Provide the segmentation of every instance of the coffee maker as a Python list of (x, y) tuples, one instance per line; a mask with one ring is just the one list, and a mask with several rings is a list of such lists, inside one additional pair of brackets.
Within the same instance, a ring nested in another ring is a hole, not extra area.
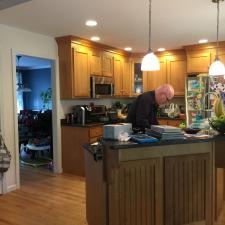
[(88, 124), (95, 122), (99, 122), (99, 118), (106, 115), (106, 107), (103, 105), (77, 105), (73, 107), (73, 112), (74, 116), (76, 119), (76, 123), (83, 125)]

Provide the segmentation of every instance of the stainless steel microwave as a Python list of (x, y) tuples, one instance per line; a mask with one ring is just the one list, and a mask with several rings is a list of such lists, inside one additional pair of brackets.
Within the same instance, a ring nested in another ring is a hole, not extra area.
[(91, 79), (90, 86), (91, 84), (91, 96), (92, 98), (107, 97), (113, 96), (114, 92), (114, 79), (110, 77), (103, 77), (97, 76), (93, 76), (89, 79)]

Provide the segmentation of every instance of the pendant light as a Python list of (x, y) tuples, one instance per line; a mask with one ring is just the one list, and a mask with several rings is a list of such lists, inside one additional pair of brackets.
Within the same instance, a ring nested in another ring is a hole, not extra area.
[(151, 6), (152, 0), (149, 0), (149, 45), (148, 52), (144, 57), (142, 61), (141, 68), (142, 71), (153, 71), (160, 70), (160, 65), (158, 57), (155, 55), (151, 48)]
[(31, 92), (31, 89), (25, 86), (22, 81), (22, 75), (21, 71), (19, 67), (19, 63), (20, 59), (22, 56), (18, 55), (19, 56), (16, 56), (18, 64), (17, 63), (18, 70), (17, 68), (18, 76), (17, 91), (18, 92)]
[(219, 5), (220, 1), (225, 1), (223, 0), (212, 0), (213, 3), (217, 3), (217, 38), (216, 55), (215, 60), (211, 65), (209, 69), (209, 75), (212, 76), (219, 76), (224, 75), (225, 77), (225, 67), (224, 65), (219, 59), (218, 51), (219, 47), (219, 39), (218, 41), (219, 37), (219, 14), (220, 10), (219, 9)]

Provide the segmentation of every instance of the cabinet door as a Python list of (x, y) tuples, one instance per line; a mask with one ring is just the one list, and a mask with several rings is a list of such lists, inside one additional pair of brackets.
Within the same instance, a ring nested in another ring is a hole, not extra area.
[(165, 57), (161, 57), (159, 58), (160, 62), (160, 69), (159, 71), (155, 71), (147, 72), (147, 73), (143, 75), (148, 77), (144, 78), (144, 82), (146, 79), (147, 83), (147, 90), (144, 91), (154, 90), (161, 85), (167, 83), (166, 65), (166, 61)]
[(108, 225), (128, 225), (135, 224), (142, 225), (146, 224), (151, 225), (163, 225), (163, 211), (162, 207), (163, 197), (163, 187), (162, 160), (158, 159), (149, 159), (145, 160), (137, 160), (125, 162), (121, 163), (121, 166), (110, 171), (110, 181), (108, 185), (108, 201), (109, 203), (108, 208), (109, 212), (108, 217)]
[(74, 45), (73, 48), (73, 70), (74, 74), (73, 79), (73, 97), (89, 97), (90, 95), (90, 75), (89, 52), (87, 48), (82, 46)]
[(209, 51), (205, 51), (195, 50), (197, 51), (192, 51), (188, 52), (187, 57), (187, 71), (188, 73), (203, 72), (208, 73), (210, 62), (211, 60), (210, 53)]
[(131, 90), (131, 64), (130, 60), (126, 58), (124, 61), (124, 66), (123, 77), (122, 82), (123, 96), (130, 96)]
[(105, 76), (112, 77), (113, 75), (113, 54), (109, 52), (103, 51), (102, 54), (102, 75)]
[(164, 170), (165, 184), (165, 207), (164, 205), (165, 213), (165, 219), (167, 225), (176, 225), (199, 224), (212, 225), (212, 181), (213, 183), (212, 174), (212, 169), (210, 157), (209, 153), (205, 154), (193, 155), (178, 156), (170, 157), (165, 158), (165, 166)]
[(114, 58), (114, 95), (117, 96), (122, 96), (123, 92), (122, 87), (123, 71), (123, 58), (119, 55), (115, 55)]
[(184, 56), (170, 56), (168, 60), (167, 61), (167, 73), (168, 83), (172, 85), (174, 88), (176, 97), (177, 96), (181, 96), (185, 94), (185, 80), (187, 68), (186, 65), (186, 57)]
[(90, 74), (92, 75), (101, 76), (102, 74), (102, 55), (100, 50), (95, 49), (91, 49), (90, 56)]

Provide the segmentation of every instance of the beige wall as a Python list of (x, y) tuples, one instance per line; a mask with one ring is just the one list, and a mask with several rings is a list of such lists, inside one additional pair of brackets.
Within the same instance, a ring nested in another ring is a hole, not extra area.
[(57, 172), (61, 171), (60, 145), (61, 147), (60, 138), (60, 133), (59, 114), (60, 103), (59, 100), (58, 62), (57, 53), (57, 45), (54, 38), (49, 37), (33, 33), (10, 27), (2, 25), (0, 25), (0, 104), (2, 128), (5, 141), (12, 155), (12, 159), (11, 166), (4, 179), (4, 192), (8, 192), (17, 188), (19, 183), (18, 176), (18, 164), (16, 158), (18, 155), (18, 148), (16, 143), (17, 139), (17, 121), (15, 120), (16, 116), (14, 109), (15, 109), (14, 99), (16, 86), (14, 78), (15, 74), (15, 57), (11, 56), (20, 53), (27, 55), (40, 57), (55, 60), (55, 71), (53, 75), (53, 90), (56, 94), (53, 100), (54, 113), (55, 115), (53, 125), (54, 123), (54, 151), (56, 150), (55, 156), (59, 155), (59, 161), (55, 161), (55, 168), (57, 168)]

